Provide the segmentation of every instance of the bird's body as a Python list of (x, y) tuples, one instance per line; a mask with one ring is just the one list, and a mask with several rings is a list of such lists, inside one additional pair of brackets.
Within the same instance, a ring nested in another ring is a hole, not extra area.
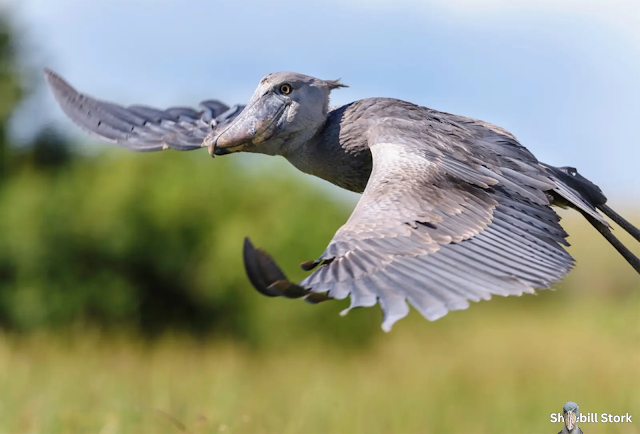
[(562, 427), (564, 428), (557, 434), (583, 434), (582, 430), (578, 427), (576, 425), (570, 432), (566, 427)]
[[(521, 160), (537, 164), (535, 157), (517, 142), (511, 134), (492, 124), (473, 119), (441, 112), (400, 100), (389, 98), (366, 98), (331, 110), (324, 125), (306, 144), (299, 152), (285, 152), (280, 153), (301, 171), (322, 178), (342, 188), (358, 193), (363, 193), (370, 175), (372, 166), (371, 152), (369, 144), (370, 134), (379, 122), (395, 123), (407, 141), (411, 140), (417, 149), (429, 150), (433, 143), (438, 143), (442, 151), (457, 152), (456, 139), (478, 140), (487, 138), (503, 142), (504, 147), (515, 147), (510, 151)], [(409, 123), (406, 127), (401, 123)]]
[(303, 297), (311, 302), (351, 296), (351, 307), (370, 306), (379, 301), (385, 314), (383, 326), (387, 331), (395, 321), (408, 313), (407, 301), (432, 321), (452, 310), (467, 308), (468, 302), (491, 298), (491, 294), (516, 295), (553, 285), (571, 269), (573, 260), (563, 247), (567, 235), (550, 205), (569, 206), (581, 212), (640, 273), (640, 261), (610, 233), (609, 225), (597, 210), (603, 211), (640, 241), (640, 232), (605, 205), (606, 199), (599, 188), (570, 168), (557, 168), (541, 163), (507, 131), (486, 122), (433, 110), (400, 100), (385, 98), (368, 98), (330, 110), (329, 91), (344, 85), (294, 73), (275, 73), (263, 78), (248, 106), (231, 109), (216, 101), (205, 101), (203, 110), (177, 109), (162, 111), (137, 106), (126, 108), (80, 95), (57, 75), (47, 71), (47, 77), (62, 108), (78, 125), (103, 140), (136, 150), (193, 149), (207, 146), (212, 156), (242, 151), (284, 156), (299, 170), (363, 195), (348, 221), (342, 226), (319, 259), (302, 265), (306, 270), (317, 269), (298, 285), (289, 282), (271, 258), (245, 241), (245, 264), (250, 280), (259, 291), (268, 296)]

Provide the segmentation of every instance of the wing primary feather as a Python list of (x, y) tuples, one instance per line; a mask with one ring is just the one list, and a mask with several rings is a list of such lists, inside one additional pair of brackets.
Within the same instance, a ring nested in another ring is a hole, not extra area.
[(193, 150), (202, 148), (204, 139), (214, 128), (225, 124), (236, 117), (245, 106), (235, 106), (231, 108), (216, 100), (207, 100), (200, 102), (198, 110), (188, 107), (173, 107), (163, 110), (141, 105), (124, 106), (94, 98), (78, 91), (61, 77), (49, 69), (45, 69), (45, 77), (57, 102), (68, 117), (77, 125), (92, 137), (100, 141), (121, 146), (134, 151), (158, 151), (169, 148), (184, 151)]

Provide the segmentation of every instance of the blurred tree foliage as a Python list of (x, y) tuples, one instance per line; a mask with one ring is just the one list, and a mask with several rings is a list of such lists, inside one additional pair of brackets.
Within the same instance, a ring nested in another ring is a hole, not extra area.
[[(335, 316), (341, 307), (312, 307), (301, 302), (265, 299), (253, 290), (245, 276), (241, 258), (242, 237), (250, 234), (257, 244), (267, 247), (284, 265), (290, 266), (318, 257), (338, 225), (346, 219), (348, 211), (334, 204), (315, 188), (280, 174), (279, 166), (261, 171), (251, 160), (232, 158), (211, 160), (204, 152), (137, 154), (105, 147), (105, 153), (89, 157), (71, 153), (69, 143), (52, 129), (43, 129), (23, 152), (10, 151), (7, 123), (22, 96), (9, 29), (5, 22), (0, 29), (0, 148), (10, 169), (0, 187), (0, 322), (6, 329), (25, 330), (62, 327), (72, 324), (92, 324), (107, 328), (133, 328), (151, 334), (171, 329), (182, 329), (197, 333), (214, 332), (259, 341), (269, 335), (285, 336), (310, 334), (316, 329), (336, 339), (360, 339), (357, 332), (345, 337), (336, 329), (333, 334), (323, 324), (328, 315)], [(379, 312), (350, 320), (351, 332), (378, 326)], [(300, 278), (303, 273), (294, 271), (292, 278)]]
[(13, 45), (11, 43), (11, 35), (9, 26), (7, 20), (0, 13), (0, 183), (5, 176), (8, 162), (8, 137), (7, 126), (9, 118), (22, 95), (19, 78), (15, 66), (15, 60), (16, 56)]

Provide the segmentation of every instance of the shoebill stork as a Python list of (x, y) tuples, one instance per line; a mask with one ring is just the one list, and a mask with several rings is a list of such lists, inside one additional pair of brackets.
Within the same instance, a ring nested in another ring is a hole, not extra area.
[(579, 417), (579, 409), (578, 405), (574, 402), (568, 401), (563, 407), (564, 428), (557, 434), (583, 434), (582, 430), (577, 426), (577, 424)]
[(382, 305), (384, 330), (389, 331), (394, 322), (408, 314), (410, 302), (426, 319), (437, 320), (449, 311), (468, 308), (469, 302), (490, 299), (491, 295), (519, 295), (550, 287), (568, 273), (575, 262), (563, 246), (568, 246), (565, 233), (552, 206), (570, 207), (581, 213), (640, 274), (640, 260), (611, 233), (611, 227), (603, 213), (640, 241), (640, 231), (606, 205), (606, 198), (598, 187), (570, 167), (555, 167), (542, 163), (509, 132), (488, 122), (446, 113), (392, 98), (367, 98), (338, 107), (329, 107), (330, 91), (346, 86), (335, 80), (324, 80), (292, 72), (272, 73), (262, 79), (248, 104), (231, 107), (214, 100), (203, 101), (198, 109), (182, 108), (158, 109), (137, 105), (126, 107), (81, 94), (55, 73), (46, 69), (45, 76), (60, 107), (71, 120), (96, 139), (136, 151), (189, 150), (206, 147), (212, 157), (242, 152), (284, 156), (297, 169), (362, 195), (350, 218), (338, 231), (318, 259), (302, 263), (303, 270), (314, 271), (298, 284), (289, 281), (271, 257), (245, 238), (244, 261), (249, 280), (258, 291), (270, 297), (302, 298), (311, 303), (350, 297), (350, 308)]

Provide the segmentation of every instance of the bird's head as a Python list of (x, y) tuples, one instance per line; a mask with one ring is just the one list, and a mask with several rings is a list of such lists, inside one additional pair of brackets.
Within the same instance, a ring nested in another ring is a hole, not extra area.
[(578, 405), (574, 402), (570, 402), (565, 403), (563, 407), (563, 412), (564, 422), (566, 427), (569, 432), (571, 432), (577, 424), (577, 420), (579, 416), (579, 409)]
[(271, 73), (261, 80), (253, 96), (244, 109), (233, 121), (219, 129), (213, 130), (205, 140), (211, 155), (222, 155), (235, 152), (255, 152), (274, 155), (278, 153), (284, 144), (294, 141), (299, 142), (307, 140), (316, 133), (326, 120), (329, 104), (329, 94), (332, 89), (346, 86), (335, 80), (322, 80), (301, 74), (289, 72)]

